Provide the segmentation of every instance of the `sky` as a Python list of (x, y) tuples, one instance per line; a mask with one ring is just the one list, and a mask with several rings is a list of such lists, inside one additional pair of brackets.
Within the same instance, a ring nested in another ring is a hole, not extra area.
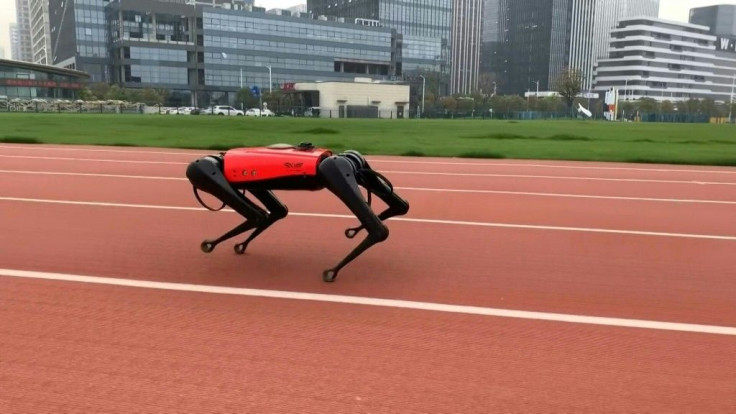
[[(706, 6), (716, 4), (736, 4), (736, 0), (660, 0), (660, 17), (667, 19), (687, 22), (690, 8)], [(9, 24), (15, 21), (16, 16), (15, 5), (15, 0), (0, 0), (0, 47), (5, 49), (6, 58), (10, 58)], [(255, 5), (270, 8), (284, 8), (306, 3), (306, 0), (256, 0)]]

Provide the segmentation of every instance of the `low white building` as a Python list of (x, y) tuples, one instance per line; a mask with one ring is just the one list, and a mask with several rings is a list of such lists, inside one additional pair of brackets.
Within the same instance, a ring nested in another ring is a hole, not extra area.
[(646, 17), (623, 19), (611, 33), (609, 58), (599, 59), (595, 71), (594, 92), (604, 93), (614, 88), (618, 89), (621, 100), (638, 100), (642, 98), (650, 98), (660, 101), (683, 101), (691, 99), (711, 99), (722, 102), (730, 102), (736, 78), (736, 54), (730, 46), (733, 40), (720, 38), (710, 34), (710, 27)]
[(319, 82), (298, 83), (294, 84), (294, 91), (303, 95), (304, 99), (308, 106), (319, 110), (319, 116), (325, 118), (389, 118), (396, 119), (409, 117), (410, 85), (394, 82), (375, 81), (369, 78), (355, 78), (354, 82), (329, 81)]

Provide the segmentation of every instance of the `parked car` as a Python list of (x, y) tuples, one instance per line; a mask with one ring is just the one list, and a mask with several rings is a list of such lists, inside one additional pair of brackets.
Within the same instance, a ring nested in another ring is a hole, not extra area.
[(268, 109), (261, 110), (258, 108), (251, 108), (246, 111), (246, 116), (252, 116), (259, 117), (261, 116), (270, 117), (274, 116), (274, 113)]
[(244, 112), (235, 108), (231, 106), (224, 106), (220, 105), (218, 106), (214, 106), (211, 111), (212, 112), (208, 111), (209, 114), (216, 115), (244, 116)]

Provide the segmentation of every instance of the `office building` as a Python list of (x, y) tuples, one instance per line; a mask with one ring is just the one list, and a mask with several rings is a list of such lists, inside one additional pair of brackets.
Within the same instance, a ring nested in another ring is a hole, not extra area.
[[(412, 76), (422, 72), (438, 72), (444, 77), (449, 76), (453, 0), (428, 0), (408, 2), (404, 0), (307, 0), (307, 11), (314, 16), (334, 16), (351, 22), (363, 19), (376, 22), (383, 27), (396, 30), (400, 36), (398, 40), (400, 53), (399, 74)], [(443, 93), (447, 92), (447, 82), (443, 80)]]
[(17, 50), (18, 54), (14, 56), (14, 59), (27, 62), (32, 62), (33, 58), (31, 36), (31, 31), (30, 8), (29, 0), (16, 0), (16, 30), (17, 32), (18, 46)]
[(470, 95), (478, 89), (479, 64), (482, 27), (482, 0), (455, 0), (452, 23), (451, 46), (451, 53), (450, 94)]
[(480, 54), (479, 59), (479, 78), (486, 78), (486, 85), (480, 85), (481, 94), (495, 94), (497, 91), (499, 76), (499, 72), (503, 66), (503, 54), (502, 47), (507, 20), (506, 15), (507, 8), (505, 4), (507, 0), (483, 0)]
[(224, 2), (193, 7), (186, 4), (144, 0), (111, 1), (107, 8), (111, 45), (111, 73), (113, 82), (128, 88), (164, 88), (170, 91), (170, 99), (183, 106), (194, 105), (201, 107), (217, 104), (240, 105), (236, 98), (239, 89), (256, 87), (263, 93), (300, 82), (353, 80), (356, 76), (382, 80), (395, 76), (396, 64), (392, 58), (399, 53), (395, 48), (395, 32), (387, 28), (323, 19), (313, 19), (308, 16), (283, 10), (266, 11), (240, 2)]
[(44, 65), (50, 64), (49, 55), (51, 42), (48, 7), (48, 0), (28, 0), (29, 4), (31, 41), (32, 62)]
[(581, 71), (583, 78), (583, 90), (588, 91), (592, 86), (594, 66), (597, 59), (608, 57), (608, 52), (610, 31), (615, 27), (618, 19), (635, 16), (658, 17), (659, 11), (659, 0), (595, 0), (593, 1), (574, 1), (572, 9), (571, 26), (569, 67), (576, 68)]
[(5, 49), (2, 47), (0, 47), (0, 59), (5, 59)]
[[(264, 13), (207, 8), (203, 12), (205, 83), (211, 93), (220, 95), (212, 99), (218, 100), (228, 91), (255, 85), (265, 91), (286, 83), (302, 82), (351, 80), (357, 76), (380, 80), (395, 77), (396, 65), (391, 59), (397, 52), (394, 48), (393, 31), (386, 28), (333, 21)], [(231, 92), (227, 99), (232, 102), (234, 97)]]
[(692, 8), (689, 15), (689, 23), (704, 26), (709, 26), (711, 34), (722, 37), (736, 37), (736, 5), (728, 4), (730, 5), (717, 5), (704, 7)]
[(9, 28), (9, 35), (11, 47), (10, 58), (13, 60), (20, 60), (21, 51), (20, 42), (20, 35), (17, 23), (10, 23)]
[(48, 0), (48, 5), (50, 30), (50, 50), (49, 61), (51, 65), (82, 71), (91, 74), (91, 82), (109, 82), (110, 78), (107, 69), (109, 62), (107, 33), (105, 15), (105, 7), (110, 0)]
[(12, 99), (22, 99), (26, 100), (37, 99), (60, 99), (73, 100), (78, 98), (79, 91), (85, 86), (88, 75), (81, 72), (50, 66), (12, 60), (0, 60), (0, 95)]
[(637, 100), (643, 98), (650, 98), (660, 101), (682, 101), (692, 99), (710, 99), (723, 102), (730, 101), (736, 76), (736, 51), (728, 48), (722, 50), (718, 45), (719, 38), (712, 34), (710, 27), (655, 18), (637, 17), (621, 20), (611, 33), (609, 57), (599, 60), (595, 75), (594, 92), (604, 92), (618, 87), (621, 100)]
[(556, 81), (566, 68), (573, 68), (582, 72), (584, 92), (591, 89), (596, 58), (608, 56), (608, 34), (619, 19), (632, 15), (657, 16), (660, 0), (486, 0), (482, 53), (483, 71), (497, 77), (499, 90), (504, 93), (519, 94), (536, 89), (538, 84), (540, 91), (554, 90)]

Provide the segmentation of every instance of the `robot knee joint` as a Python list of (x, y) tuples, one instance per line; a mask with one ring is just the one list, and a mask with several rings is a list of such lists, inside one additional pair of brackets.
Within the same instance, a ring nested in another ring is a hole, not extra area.
[(404, 215), (408, 213), (409, 209), (409, 204), (406, 202), (402, 201), (398, 206), (397, 209), (398, 215)]
[(288, 209), (284, 208), (286, 209), (280, 210), (282, 209), (276, 210), (271, 212), (271, 220), (274, 221), (280, 220), (288, 216)]
[(379, 243), (385, 241), (389, 236), (389, 230), (385, 225), (381, 224), (381, 225), (370, 232), (370, 236), (377, 243)]

